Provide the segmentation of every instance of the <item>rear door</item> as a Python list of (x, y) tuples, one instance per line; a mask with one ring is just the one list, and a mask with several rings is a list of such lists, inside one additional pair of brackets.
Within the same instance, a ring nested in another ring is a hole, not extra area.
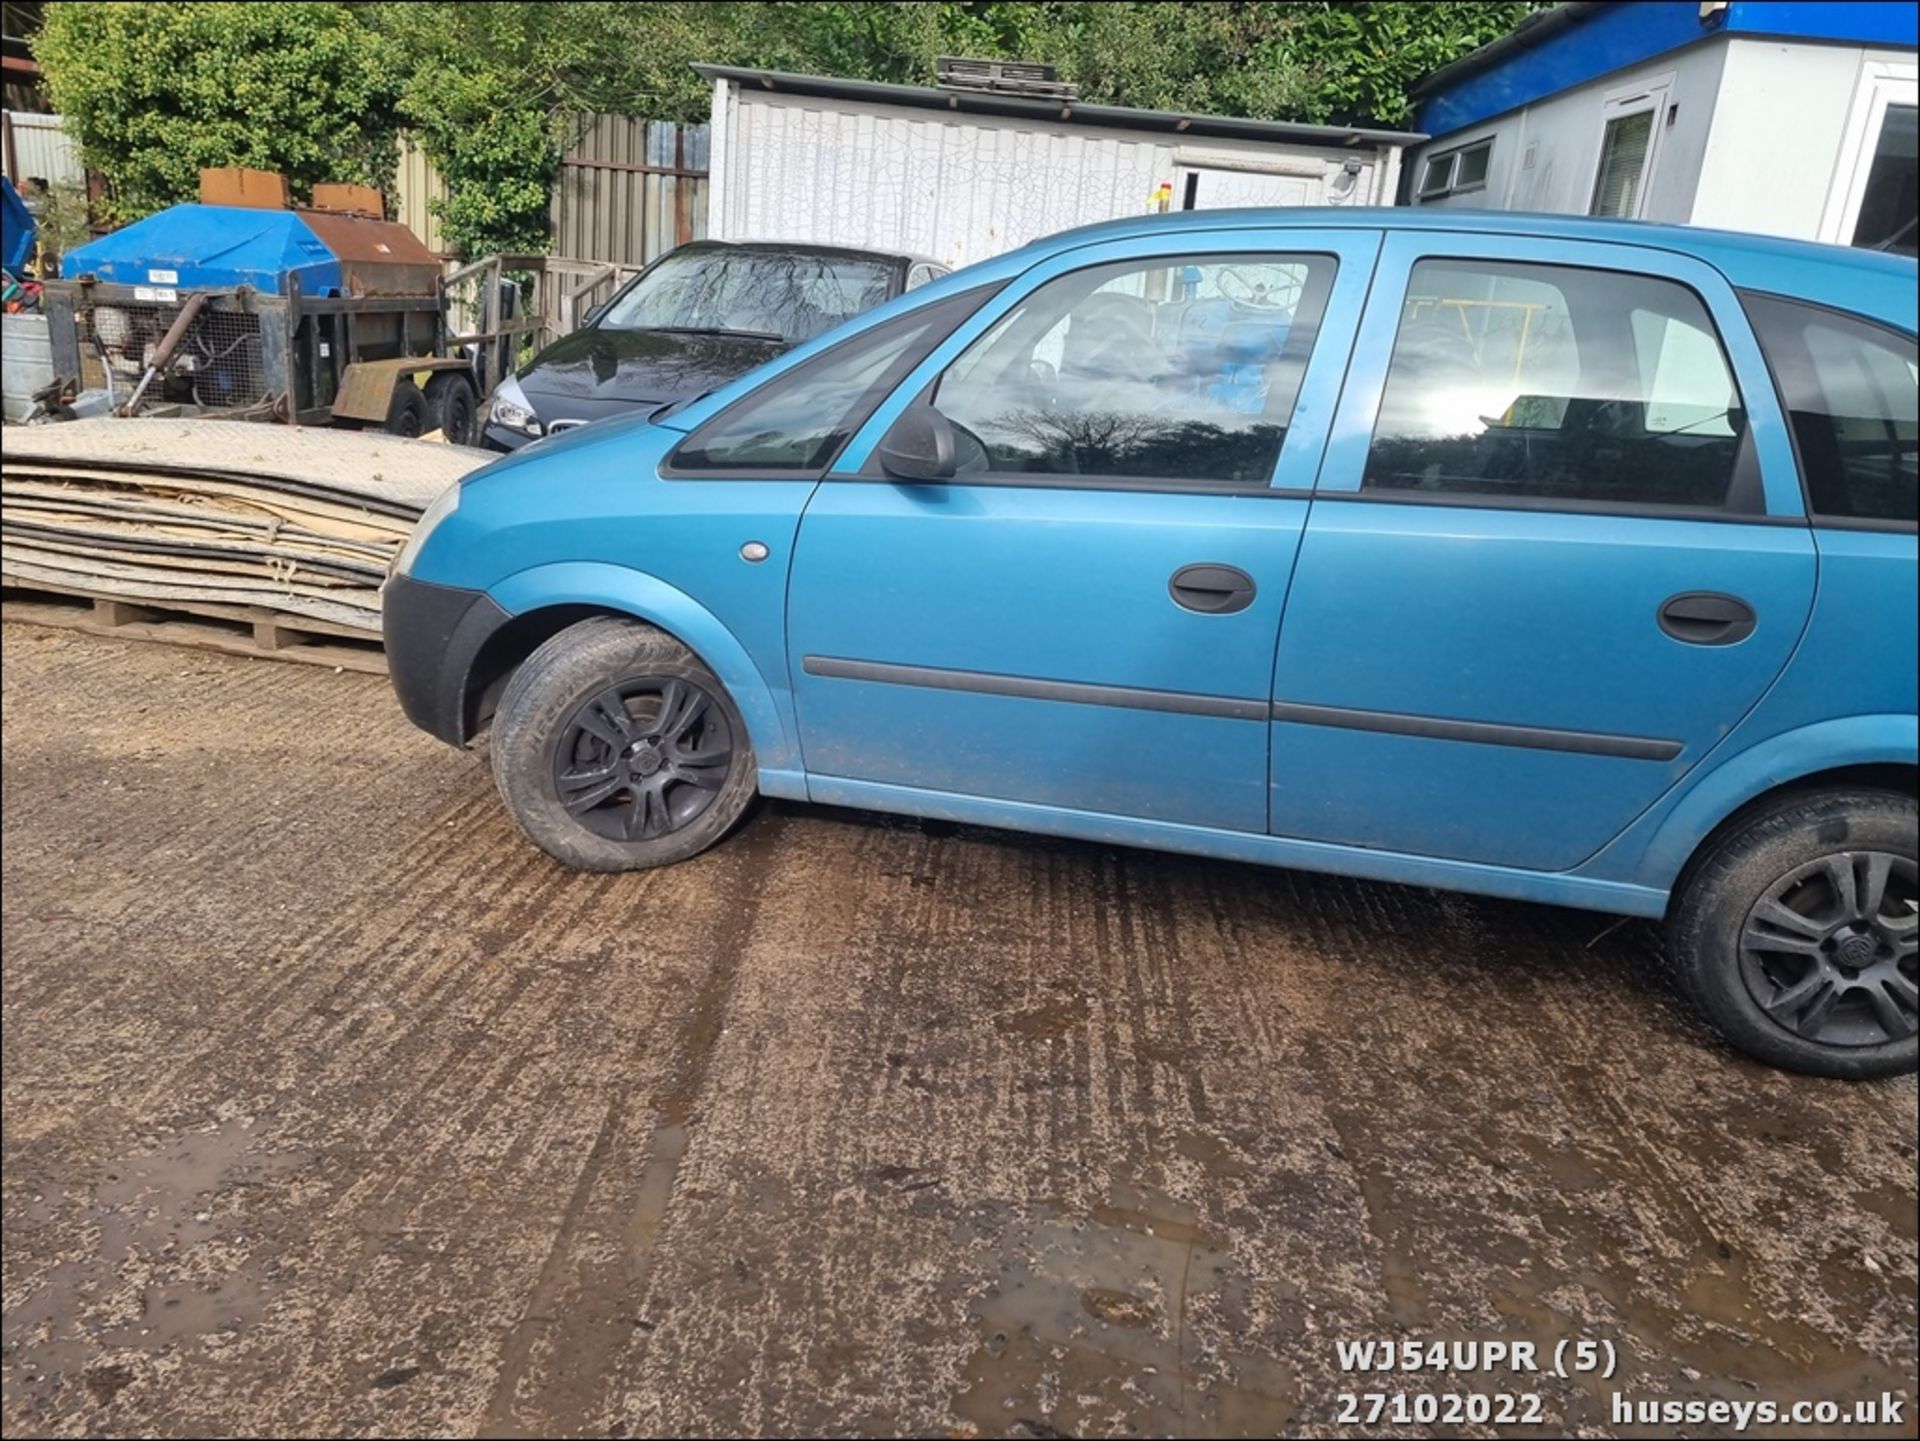
[[(1267, 708), (1278, 623), (1337, 385), (1378, 242), (1377, 233), (1228, 230), (1079, 248), (1034, 267), (918, 366), (860, 432), (806, 508), (789, 588), (789, 659), (810, 786), (818, 799), (925, 809), (928, 792), (1260, 833), (1266, 829)], [(897, 483), (870, 462), (874, 445), (910, 402), (934, 404), (958, 431), (960, 474), (948, 484)]]
[(1279, 835), (1533, 869), (1571, 869), (1596, 852), (1729, 732), (1778, 674), (1807, 624), (1816, 568), (1787, 435), (1748, 323), (1723, 277), (1698, 261), (1635, 247), (1428, 233), (1388, 237), (1304, 540), (1276, 658), (1271, 829)]

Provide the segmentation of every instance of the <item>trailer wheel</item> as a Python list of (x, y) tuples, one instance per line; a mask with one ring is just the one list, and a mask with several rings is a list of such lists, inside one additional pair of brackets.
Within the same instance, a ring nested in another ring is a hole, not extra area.
[(429, 380), (424, 392), (430, 428), (437, 427), (448, 443), (463, 446), (472, 445), (477, 438), (477, 400), (472, 383), (466, 375), (457, 371), (441, 371)]
[(396, 383), (383, 429), (388, 433), (411, 438), (422, 436), (428, 428), (428, 408), (426, 399), (411, 379)]

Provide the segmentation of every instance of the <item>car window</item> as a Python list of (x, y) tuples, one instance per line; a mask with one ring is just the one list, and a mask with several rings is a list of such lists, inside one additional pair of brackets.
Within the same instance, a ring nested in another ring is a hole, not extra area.
[(670, 253), (614, 298), (598, 324), (602, 329), (654, 329), (765, 334), (796, 342), (809, 339), (888, 299), (892, 288), (892, 262), (829, 254), (693, 247)]
[(1520, 263), (1435, 260), (1416, 263), (1410, 278), (1363, 482), (1364, 489), (1625, 505), (1723, 506), (1741, 458), (1746, 418), (1726, 354), (1704, 305), (1691, 290), (1674, 282), (1622, 273)]
[(669, 464), (674, 471), (773, 470), (812, 473), (825, 468), (884, 395), (943, 338), (994, 291), (991, 286), (949, 297), (870, 329), (769, 381), (700, 428), (672, 455)]
[(1817, 517), (1877, 520), (1914, 524), (1920, 515), (1920, 478), (1915, 461), (1920, 442), (1920, 390), (1914, 338), (1814, 306), (1751, 293), (1743, 298), (1788, 412), (1811, 511)]
[(1040, 285), (972, 344), (937, 381), (932, 402), (956, 427), (959, 472), (1130, 478), (1265, 485), (1270, 483), (1337, 264), (1327, 256), (1238, 255), (1120, 262), (1074, 272)]

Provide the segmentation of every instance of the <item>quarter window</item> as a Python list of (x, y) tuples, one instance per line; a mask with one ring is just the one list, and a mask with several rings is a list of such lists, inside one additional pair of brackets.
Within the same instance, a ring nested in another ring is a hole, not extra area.
[(1768, 296), (1748, 295), (1743, 298), (1787, 409), (1812, 513), (1821, 518), (1883, 521), (1912, 526), (1920, 516), (1920, 478), (1915, 457), (1920, 445), (1920, 388), (1914, 338), (1816, 307)]
[(1435, 260), (1414, 265), (1363, 481), (1364, 489), (1628, 506), (1721, 506), (1727, 501), (1741, 455), (1746, 420), (1727, 359), (1703, 304), (1693, 292), (1676, 283), (1621, 273), (1539, 265)]
[(959, 471), (1269, 485), (1337, 266), (1330, 256), (1243, 255), (1121, 262), (1079, 271), (1043, 284), (973, 343), (938, 380), (932, 401), (957, 429)]

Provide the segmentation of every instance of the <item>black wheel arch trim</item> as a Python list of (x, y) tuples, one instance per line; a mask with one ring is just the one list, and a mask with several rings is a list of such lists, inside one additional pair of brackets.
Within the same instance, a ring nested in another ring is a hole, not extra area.
[(382, 587), (382, 624), (390, 681), (404, 711), (415, 725), (451, 745), (463, 747), (472, 736), (467, 712), (468, 678), (484, 645), (514, 618), (485, 592), (427, 582), (396, 574)]

